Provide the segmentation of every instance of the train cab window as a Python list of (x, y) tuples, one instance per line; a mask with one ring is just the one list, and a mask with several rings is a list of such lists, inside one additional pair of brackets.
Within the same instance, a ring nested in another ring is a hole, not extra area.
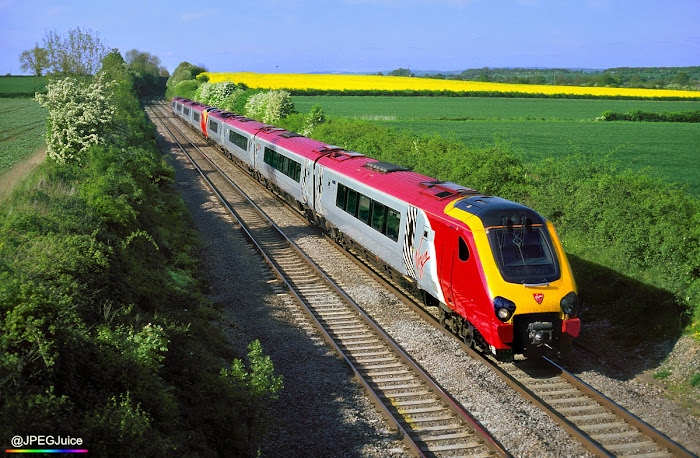
[(370, 214), (370, 198), (364, 195), (360, 194), (359, 199), (359, 206), (358, 217), (363, 223), (369, 224)]
[(490, 228), (488, 233), (490, 244), (500, 271), (505, 281), (512, 283), (547, 283), (560, 279), (560, 271), (558, 262), (548, 234), (543, 226), (535, 227), (512, 227)]
[(357, 191), (348, 188), (347, 203), (346, 211), (353, 216), (357, 216), (358, 200), (358, 195)]
[(199, 112), (194, 111), (193, 114), (193, 118), (195, 122), (199, 122), (200, 120), (200, 116)]
[(177, 104), (176, 100), (175, 102), (174, 100), (172, 103), (173, 108), (176, 108)]
[(209, 120), (208, 127), (211, 132), (216, 133), (218, 132), (218, 123), (214, 122), (213, 120)]
[(372, 200), (371, 222), (371, 226), (376, 230), (383, 233), (385, 232), (385, 228), (387, 212), (386, 213), (387, 207), (380, 203)]
[(458, 256), (460, 261), (468, 261), (470, 255), (468, 246), (466, 242), (463, 238), (462, 236), (459, 237), (458, 248)]
[(395, 241), (398, 240), (400, 224), (400, 213), (397, 211), (387, 207), (388, 210), (385, 235), (386, 235), (391, 239)]

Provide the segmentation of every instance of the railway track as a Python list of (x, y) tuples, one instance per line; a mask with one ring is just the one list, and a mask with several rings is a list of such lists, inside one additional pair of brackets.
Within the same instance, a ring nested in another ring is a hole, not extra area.
[(314, 325), (325, 339), (344, 359), (377, 407), (402, 437), (405, 445), (417, 456), (453, 456), (457, 455), (508, 456), (502, 447), (435, 382), (318, 267), (309, 257), (304, 254), (242, 190), (220, 171), (199, 147), (188, 139), (160, 108), (152, 107), (147, 110), (155, 122), (161, 122), (173, 139), (190, 160), (227, 210), (241, 225), (247, 236), (294, 298), (307, 313)]

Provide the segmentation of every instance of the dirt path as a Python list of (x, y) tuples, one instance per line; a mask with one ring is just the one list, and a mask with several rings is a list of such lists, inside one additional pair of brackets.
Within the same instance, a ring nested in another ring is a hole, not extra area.
[(16, 184), (46, 159), (46, 147), (42, 147), (30, 158), (16, 165), (8, 171), (0, 175), (0, 201), (1, 201), (8, 197)]

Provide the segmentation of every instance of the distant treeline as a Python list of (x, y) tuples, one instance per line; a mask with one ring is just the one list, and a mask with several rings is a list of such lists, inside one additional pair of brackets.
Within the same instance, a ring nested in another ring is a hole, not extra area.
[(389, 73), (392, 76), (406, 76), (441, 79), (519, 84), (526, 84), (580, 86), (619, 87), (661, 89), (665, 88), (682, 89), (697, 89), (700, 84), (700, 66), (693, 67), (620, 67), (601, 70), (573, 69), (499, 68), (488, 68), (470, 69), (457, 73), (450, 72), (440, 73), (415, 74), (408, 69), (400, 68)]

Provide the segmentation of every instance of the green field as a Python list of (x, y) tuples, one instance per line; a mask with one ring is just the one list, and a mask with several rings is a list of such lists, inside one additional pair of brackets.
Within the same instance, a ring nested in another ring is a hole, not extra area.
[(33, 93), (45, 91), (47, 86), (47, 77), (25, 76), (0, 76), (0, 93), (4, 97), (11, 96), (14, 94), (33, 95)]
[(308, 97), (296, 96), (294, 101), (297, 111), (308, 112), (312, 105), (320, 105), (328, 115), (374, 120), (387, 126), (408, 130), (417, 134), (437, 134), (476, 146), (491, 145), (498, 139), (511, 144), (513, 152), (529, 163), (546, 157), (565, 156), (575, 152), (612, 153), (612, 158), (623, 166), (637, 170), (646, 168), (650, 175), (687, 185), (691, 194), (700, 195), (700, 124), (678, 123), (604, 122), (594, 120), (605, 111), (624, 112), (636, 109), (657, 112), (674, 112), (700, 109), (699, 102), (612, 100), (532, 99), (488, 98), (370, 97), (336, 97), (326, 96)]
[(16, 164), (30, 157), (45, 144), (46, 124), (47, 111), (32, 99), (0, 99), (0, 174), (6, 172)]

